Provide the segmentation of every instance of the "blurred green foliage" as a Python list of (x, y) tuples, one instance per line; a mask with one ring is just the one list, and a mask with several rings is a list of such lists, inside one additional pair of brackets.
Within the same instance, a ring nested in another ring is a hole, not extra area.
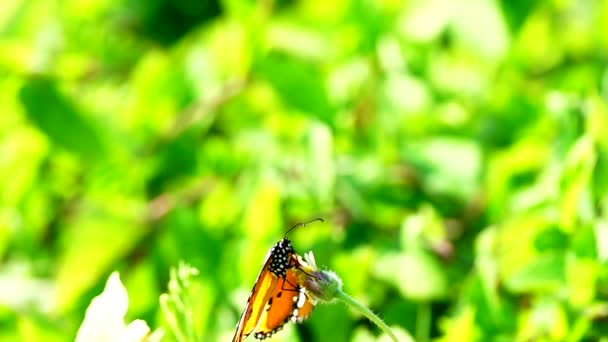
[[(11, 0), (0, 3), (0, 341), (72, 341), (92, 298), (101, 292), (110, 273), (118, 269), (129, 295), (128, 322), (141, 317), (153, 328), (168, 327), (158, 297), (168, 289), (170, 269), (184, 259), (200, 271), (189, 286), (193, 333), (208, 341), (228, 341), (267, 251), (291, 224), (322, 215), (327, 221), (294, 232), (290, 237), (300, 254), (313, 249), (318, 263), (334, 270), (343, 278), (346, 291), (419, 341), (594, 341), (608, 336), (608, 1), (595, 0), (426, 0), (252, 1), (153, 0)], [(380, 333), (364, 319), (340, 305), (319, 306), (307, 322), (276, 335), (275, 341), (371, 341)]]

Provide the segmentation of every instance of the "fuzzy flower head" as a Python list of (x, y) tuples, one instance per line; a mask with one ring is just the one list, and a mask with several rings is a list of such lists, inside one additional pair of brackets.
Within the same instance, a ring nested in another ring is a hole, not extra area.
[(317, 266), (312, 252), (305, 253), (304, 258), (298, 256), (299, 269), (298, 276), (298, 281), (299, 285), (305, 288), (310, 296), (316, 301), (325, 302), (327, 303), (333, 301), (338, 293), (342, 291), (342, 281), (334, 272), (327, 270), (320, 270)]
[(302, 257), (296, 254), (296, 267), (295, 268), (298, 280), (298, 285), (305, 290), (309, 300), (316, 304), (318, 302), (328, 303), (335, 300), (339, 300), (353, 309), (363, 314), (387, 334), (393, 342), (399, 342), (396, 336), (381, 318), (373, 313), (373, 312), (342, 291), (343, 282), (334, 272), (326, 270), (320, 270), (317, 266), (312, 252), (308, 252)]

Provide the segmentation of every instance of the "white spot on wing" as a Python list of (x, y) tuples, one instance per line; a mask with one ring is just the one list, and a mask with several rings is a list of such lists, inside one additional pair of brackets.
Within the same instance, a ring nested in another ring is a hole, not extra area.
[(305, 291), (303, 287), (301, 290), (300, 288), (300, 292), (297, 304), (297, 308), (301, 308), (304, 306), (306, 299)]

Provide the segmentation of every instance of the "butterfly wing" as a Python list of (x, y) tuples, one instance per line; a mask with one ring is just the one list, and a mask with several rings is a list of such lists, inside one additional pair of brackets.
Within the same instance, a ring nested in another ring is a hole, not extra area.
[(296, 274), (296, 268), (287, 270), (285, 278), (277, 281), (270, 295), (264, 310), (255, 329), (254, 337), (258, 339), (264, 339), (270, 337), (276, 332), (282, 329), (283, 326), (290, 321), (299, 323), (306, 319), (316, 304), (311, 301), (304, 288), (298, 285), (298, 278)]
[(294, 299), (294, 304), (295, 302), (293, 313), (292, 311), (291, 321), (295, 323), (300, 323), (307, 319), (310, 315), (316, 304), (316, 301), (313, 301), (312, 297), (307, 294), (306, 288), (300, 286), (297, 303)]
[(310, 267), (306, 261), (300, 255), (293, 253), (293, 266), (292, 271), (298, 284), (300, 285), (298, 289), (299, 291), (297, 302), (295, 302), (294, 310), (291, 318), (292, 322), (300, 323), (308, 318), (317, 303), (317, 299), (313, 296), (307, 293), (306, 287), (302, 285), (307, 277), (311, 277), (311, 275), (306, 272), (306, 269), (310, 269)]
[(291, 320), (295, 322), (302, 322), (314, 308), (314, 304), (306, 294), (305, 289), (300, 285), (302, 273), (299, 269), (302, 258), (296, 254), (289, 240), (284, 238), (269, 250), (261, 271), (257, 278), (249, 298), (239, 320), (235, 334), (232, 342), (240, 342), (255, 330), (254, 336), (259, 339), (267, 338), (282, 328), (284, 324)]
[(270, 252), (256, 280), (253, 288), (237, 325), (237, 329), (233, 338), (232, 342), (240, 342), (251, 333), (257, 324), (266, 304), (271, 296), (271, 291), (268, 290), (275, 288), (277, 283), (279, 283), (279, 278), (270, 271), (270, 264), (272, 261), (272, 256)]

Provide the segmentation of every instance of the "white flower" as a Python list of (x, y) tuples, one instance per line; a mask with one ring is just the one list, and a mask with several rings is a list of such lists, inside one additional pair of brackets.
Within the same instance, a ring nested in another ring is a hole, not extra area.
[(124, 317), (127, 311), (128, 305), (128, 297), (127, 292), (119, 277), (118, 273), (115, 272), (110, 275), (103, 292), (92, 300), (86, 311), (84, 320), (78, 331), (75, 342), (143, 342), (150, 331), (150, 329), (144, 320), (136, 320), (127, 325), (124, 321)]

